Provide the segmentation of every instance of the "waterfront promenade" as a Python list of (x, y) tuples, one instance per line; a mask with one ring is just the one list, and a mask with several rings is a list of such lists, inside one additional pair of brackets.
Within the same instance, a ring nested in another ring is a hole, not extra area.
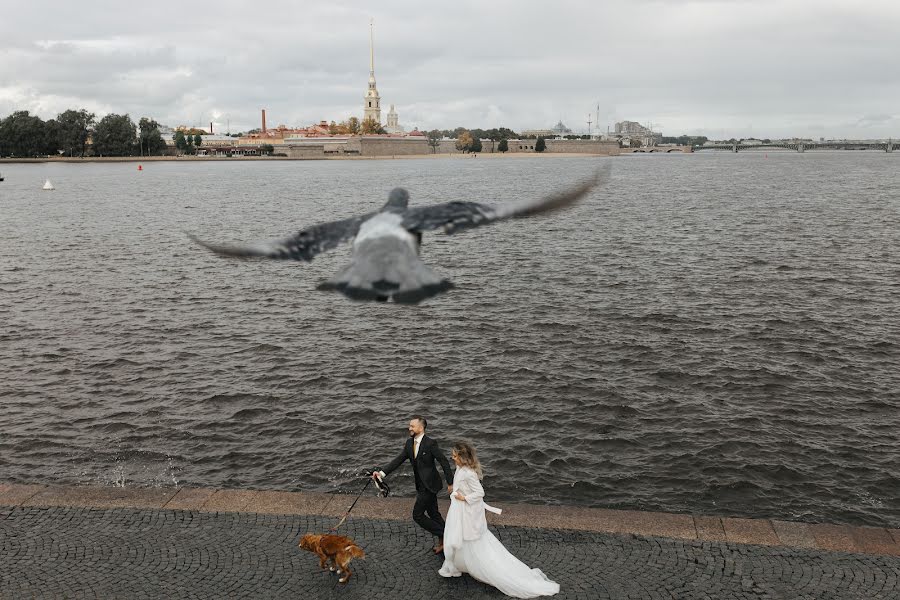
[[(353, 537), (367, 551), (368, 559), (353, 561), (354, 576), (347, 585), (339, 585), (334, 575), (319, 570), (316, 557), (295, 547), (303, 532), (323, 532), (337, 523), (355, 497), (335, 494), (177, 488), (70, 487), (0, 484), (0, 599), (41, 598), (500, 598), (502, 594), (467, 577), (447, 581), (436, 574), (442, 560), (428, 552), (434, 540), (410, 521), (412, 498), (362, 497), (339, 533)], [(900, 599), (900, 530), (600, 509), (504, 504), (502, 516), (488, 515), (493, 530), (512, 552), (562, 584), (558, 598), (599, 599)]]

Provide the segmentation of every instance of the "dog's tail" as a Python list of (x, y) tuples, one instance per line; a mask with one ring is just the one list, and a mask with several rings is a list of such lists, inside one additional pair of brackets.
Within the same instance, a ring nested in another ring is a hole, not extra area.
[(349, 553), (351, 557), (357, 558), (364, 559), (366, 555), (363, 549), (355, 544), (350, 544), (343, 550)]

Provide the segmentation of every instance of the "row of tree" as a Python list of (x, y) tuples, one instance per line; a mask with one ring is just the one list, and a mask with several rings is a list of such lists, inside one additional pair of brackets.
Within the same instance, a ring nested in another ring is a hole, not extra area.
[(88, 140), (92, 141), (90, 148), (93, 155), (108, 156), (160, 155), (166, 152), (166, 144), (160, 133), (160, 125), (153, 119), (141, 118), (137, 127), (128, 115), (108, 114), (97, 122), (95, 114), (84, 109), (63, 111), (56, 118), (45, 121), (27, 111), (17, 111), (0, 121), (0, 157), (30, 158), (52, 155), (85, 156), (88, 150)]
[[(456, 139), (455, 147), (458, 151), (466, 153), (476, 153), (484, 150), (484, 140), (491, 140), (491, 152), (508, 152), (508, 139), (520, 139), (514, 131), (504, 128), (486, 130), (478, 129), (468, 130), (464, 128), (458, 128), (454, 130), (432, 130), (427, 132), (426, 136), (433, 153), (437, 152), (442, 139), (447, 138)], [(535, 152), (543, 152), (546, 148), (546, 143), (543, 137), (537, 137), (534, 148)]]
[(692, 146), (703, 146), (709, 139), (705, 136), (691, 136), (683, 135), (676, 137), (663, 136), (661, 139), (661, 143), (666, 144), (674, 144)]
[(355, 135), (364, 134), (369, 135), (386, 133), (386, 131), (380, 123), (370, 118), (365, 119), (361, 121), (356, 116), (352, 116), (347, 119), (338, 123), (331, 121), (328, 129), (330, 134), (344, 134)]
[[(27, 111), (17, 111), (0, 121), (0, 157), (28, 158), (51, 155), (84, 156), (88, 150), (88, 139), (93, 140), (90, 149), (95, 156), (126, 156), (161, 155), (166, 152), (166, 144), (160, 133), (160, 125), (154, 120), (143, 116), (136, 127), (129, 115), (108, 114), (97, 122), (95, 114), (81, 109), (64, 111), (55, 118), (45, 121)], [(430, 130), (426, 135), (430, 147), (436, 153), (442, 138), (456, 139), (455, 148), (462, 152), (483, 152), (483, 140), (491, 140), (491, 151), (508, 151), (508, 140), (522, 138), (514, 131), (504, 127), (488, 129), (458, 127), (452, 130)], [(380, 134), (386, 132), (379, 123), (371, 119), (361, 120), (352, 116), (339, 123), (332, 121), (328, 128), (330, 134)], [(202, 130), (177, 131), (174, 140), (177, 149), (184, 154), (195, 154), (202, 143)], [(661, 142), (697, 146), (703, 145), (708, 139), (704, 136), (663, 137)], [(541, 136), (535, 142), (535, 152), (543, 151), (547, 145)], [(587, 136), (564, 136), (569, 140)]]

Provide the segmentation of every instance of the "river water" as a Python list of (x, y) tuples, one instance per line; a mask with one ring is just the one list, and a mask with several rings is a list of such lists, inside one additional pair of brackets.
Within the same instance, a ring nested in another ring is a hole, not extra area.
[[(409, 415), (426, 414), (431, 435), (446, 445), (460, 436), (474, 441), (483, 460), (489, 500), (514, 501), (900, 526), (900, 254), (900, 152), (754, 153), (739, 154), (641, 155), (609, 159), (534, 157), (417, 160), (240, 162), (117, 164), (2, 164), (0, 209), (0, 479), (7, 482), (214, 487), (356, 492), (360, 470), (385, 463), (400, 451)], [(610, 183), (564, 214), (497, 224), (452, 236), (426, 234), (422, 256), (458, 288), (416, 307), (358, 303), (313, 288), (347, 262), (349, 246), (321, 256), (310, 264), (223, 260), (188, 242), (187, 232), (215, 241), (248, 240), (286, 235), (305, 225), (373, 210), (396, 184), (409, 188), (413, 205), (460, 199), (492, 203), (544, 194), (583, 178), (604, 162), (612, 162)], [(398, 495), (413, 494), (412, 473), (407, 466), (391, 478)], [(57, 190), (39, 189), (49, 177)]]

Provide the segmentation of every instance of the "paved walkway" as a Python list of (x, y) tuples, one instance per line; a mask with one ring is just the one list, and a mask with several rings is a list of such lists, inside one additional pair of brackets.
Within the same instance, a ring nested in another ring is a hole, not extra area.
[[(319, 570), (316, 557), (295, 547), (301, 534), (323, 531), (334, 525), (353, 497), (321, 494), (190, 489), (65, 488), (0, 484), (0, 598), (411, 598), (501, 598), (502, 594), (468, 577), (447, 580), (436, 575), (441, 561), (428, 551), (434, 540), (409, 521), (412, 499), (363, 498), (341, 530), (363, 546), (369, 557), (353, 562), (355, 574), (348, 585), (338, 585), (336, 576)], [(900, 530), (801, 525), (780, 522), (507, 504), (503, 516), (493, 519), (492, 529), (511, 551), (562, 584), (559, 598), (612, 599), (900, 599)], [(755, 535), (771, 543), (739, 544), (735, 538)], [(839, 551), (825, 548), (853, 544)]]

